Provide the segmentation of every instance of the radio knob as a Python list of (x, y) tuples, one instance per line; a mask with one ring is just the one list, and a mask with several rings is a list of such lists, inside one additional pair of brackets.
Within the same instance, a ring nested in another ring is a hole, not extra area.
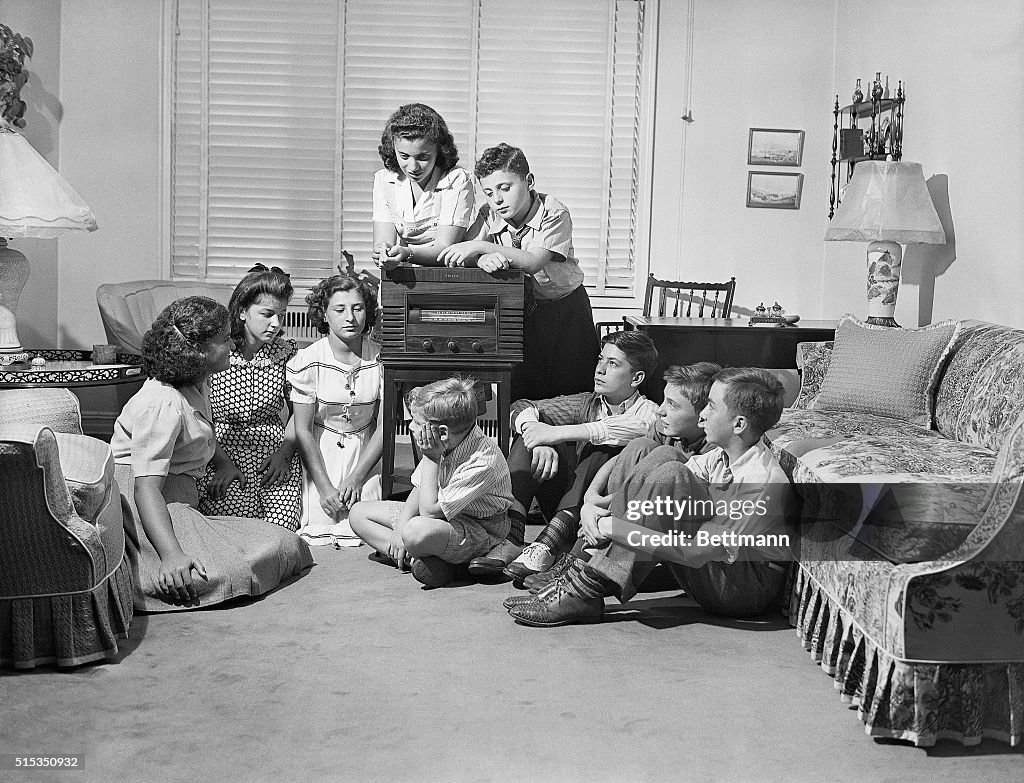
[(478, 341), (474, 341), (472, 344), (472, 348), (475, 352), (480, 353), (484, 353), (484, 348), (482, 344)]
[(448, 351), (452, 353), (459, 353), (459, 348), (458, 344), (454, 341), (449, 341), (447, 344)]
[(422, 347), (424, 351), (429, 352), (434, 352), (434, 347), (432, 341), (428, 339), (424, 339), (422, 343)]

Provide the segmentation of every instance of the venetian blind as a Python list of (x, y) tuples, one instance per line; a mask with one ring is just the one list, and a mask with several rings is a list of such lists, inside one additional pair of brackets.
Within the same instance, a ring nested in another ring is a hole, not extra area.
[(177, 278), (234, 281), (256, 260), (285, 267), (301, 285), (331, 272), (343, 249), (355, 255), (357, 267), (367, 266), (371, 242), (372, 174), (381, 164), (376, 150), (384, 120), (398, 105), (413, 101), (430, 104), (446, 118), (468, 171), (483, 148), (504, 140), (525, 149), (539, 188), (565, 202), (573, 218), (575, 247), (592, 294), (621, 294), (632, 289), (639, 154), (640, 90), (644, 3), (640, 0), (521, 0), (513, 5), (492, 0), (291, 0), (287, 5), (267, 0), (177, 0), (173, 65), (171, 274)]

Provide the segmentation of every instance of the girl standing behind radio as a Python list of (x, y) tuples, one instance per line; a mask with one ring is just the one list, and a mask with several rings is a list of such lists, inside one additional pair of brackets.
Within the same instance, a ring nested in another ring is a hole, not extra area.
[(438, 254), (450, 245), (462, 240), (474, 217), (474, 193), (472, 179), (464, 169), (456, 165), (459, 159), (457, 148), (444, 120), (433, 108), (416, 103), (402, 106), (390, 116), (383, 131), (378, 151), (385, 167), (375, 173), (373, 188), (373, 261), (380, 269), (392, 269), (404, 262), (427, 266), (444, 266), (436, 260)]

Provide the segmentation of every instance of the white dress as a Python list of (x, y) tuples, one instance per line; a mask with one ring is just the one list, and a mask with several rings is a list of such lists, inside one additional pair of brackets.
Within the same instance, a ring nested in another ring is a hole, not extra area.
[[(374, 434), (382, 396), (383, 376), (379, 355), (380, 345), (364, 335), (362, 352), (365, 357), (352, 366), (338, 362), (326, 337), (299, 351), (288, 361), (287, 375), (292, 403), (315, 404), (313, 428), (331, 482), (335, 487), (352, 472)], [(361, 542), (349, 526), (346, 510), (333, 519), (321, 509), (319, 494), (308, 469), (303, 476), (303, 507), (299, 533), (310, 543), (358, 546)], [(363, 484), (361, 499), (378, 501), (381, 497), (379, 460)]]

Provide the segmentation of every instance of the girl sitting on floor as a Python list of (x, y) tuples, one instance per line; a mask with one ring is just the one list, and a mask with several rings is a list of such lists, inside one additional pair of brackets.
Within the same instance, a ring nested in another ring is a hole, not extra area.
[[(218, 444), (244, 477), (244, 482), (235, 482), (226, 487), (222, 496), (216, 498), (205, 489), (218, 474), (212, 462), (200, 484), (200, 511), (204, 514), (259, 517), (294, 531), (298, 529), (301, 515), (301, 468), (287, 394), (286, 363), (297, 351), (295, 341), (282, 338), (282, 323), (293, 289), (288, 275), (278, 268), (256, 264), (237, 285), (230, 298), (228, 308), (233, 346), (228, 370), (210, 377), (209, 388)], [(287, 416), (287, 426), (282, 420), (282, 412)]]
[(140, 390), (128, 401), (115, 423), (111, 444), (124, 517), (127, 550), (133, 569), (136, 611), (166, 611), (214, 604), (236, 597), (262, 594), (313, 565), (309, 547), (294, 533), (264, 520), (232, 517), (205, 517), (196, 508), (199, 498), (196, 483), (212, 460), (219, 469), (208, 490), (218, 498), (233, 481), (244, 481), (244, 476), (216, 444), (207, 384), (209, 376), (227, 369), (233, 344), (227, 309), (208, 297), (194, 296), (177, 300), (162, 311), (143, 339), (143, 365), (148, 378)]
[(371, 285), (351, 275), (336, 275), (319, 282), (306, 298), (310, 321), (325, 337), (299, 352), (288, 362), (287, 369), (294, 412), (296, 436), (305, 467), (302, 522), (299, 533), (310, 543), (357, 547), (361, 542), (348, 524), (348, 511), (359, 499), (380, 499), (380, 458), (382, 450), (382, 419), (378, 411), (382, 393), (382, 375), (379, 357), (380, 345), (370, 338), (369, 331), (377, 318), (377, 297)]

